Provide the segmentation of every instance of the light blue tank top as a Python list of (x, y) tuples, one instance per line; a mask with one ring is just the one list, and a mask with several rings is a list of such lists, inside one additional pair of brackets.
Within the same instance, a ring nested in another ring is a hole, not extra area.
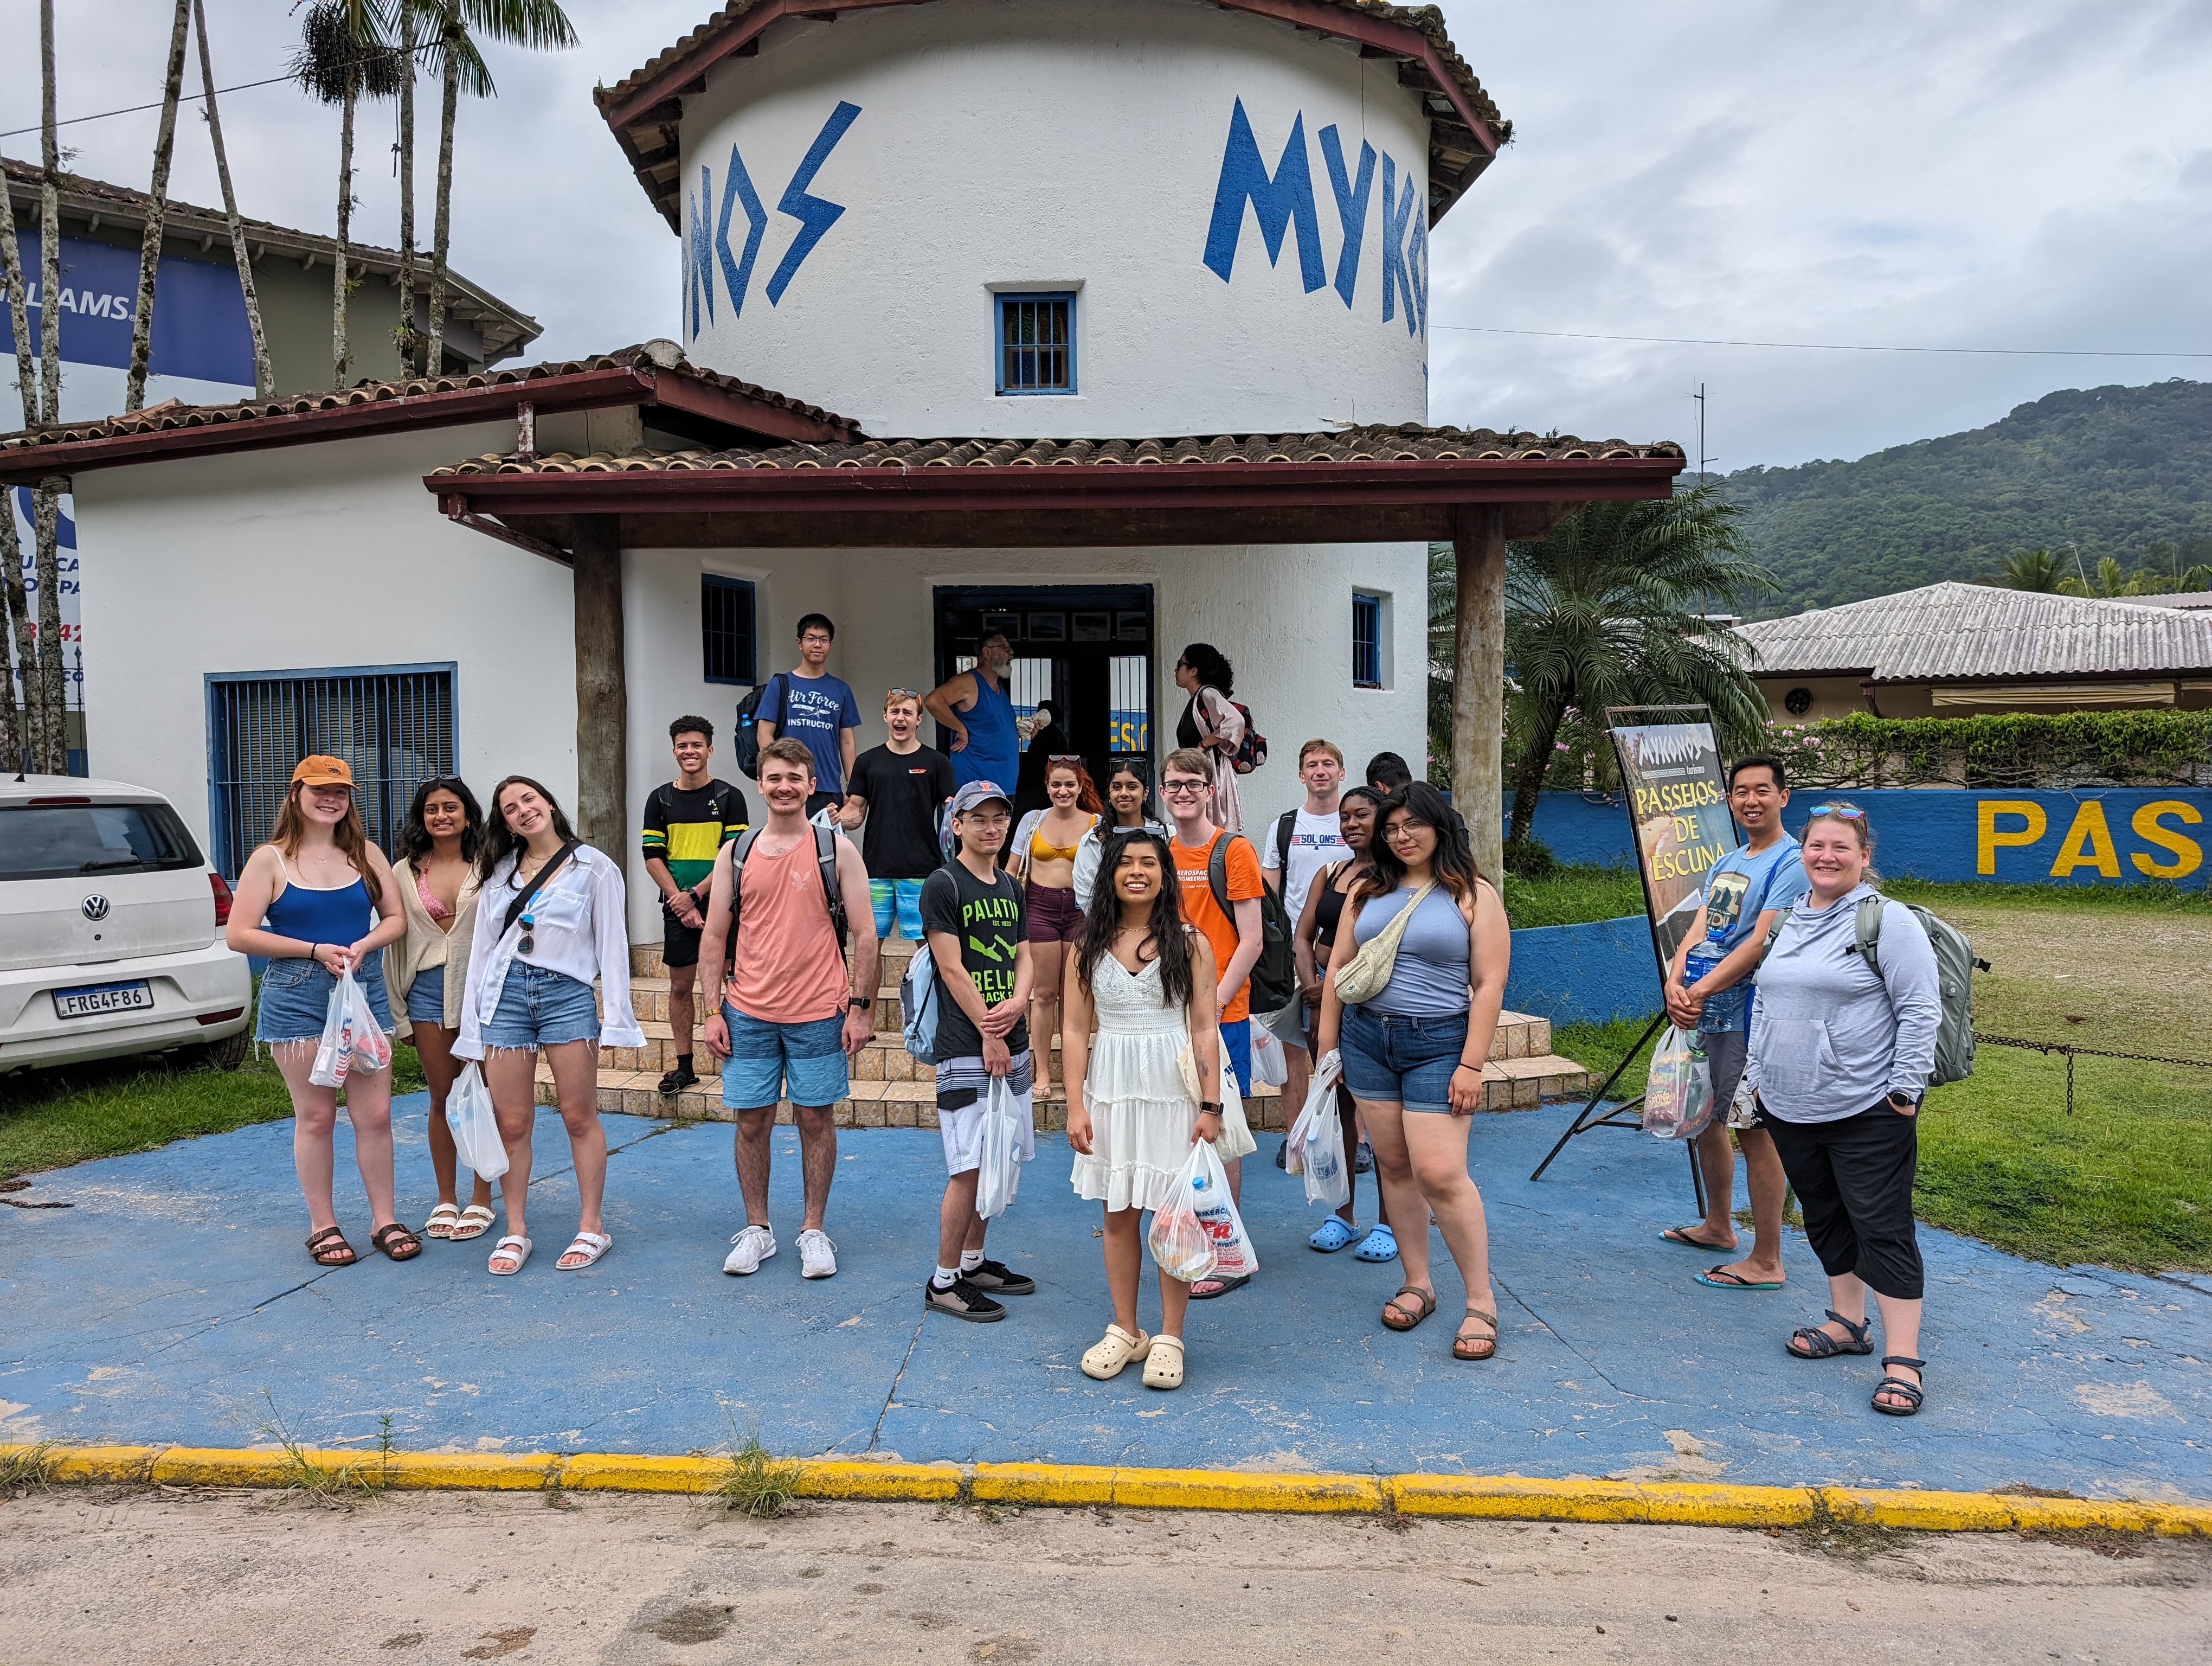
[[(1465, 1014), (1469, 1009), (1469, 934), (1465, 921), (1449, 891), (1440, 885), (1424, 898), (1401, 936), (1391, 979), (1383, 990), (1364, 1005), (1370, 1012), (1399, 1017), (1437, 1018)], [(1387, 896), (1371, 899), (1362, 907), (1355, 927), (1355, 942), (1363, 947), (1401, 913), (1413, 895), (1413, 888), (1402, 887)]]
[(1011, 793), (1015, 790), (1020, 757), (1019, 738), (1012, 702), (1003, 689), (992, 687), (979, 675), (975, 677), (976, 702), (972, 708), (959, 714), (969, 734), (967, 746), (950, 755), (957, 784), (979, 780), (990, 781)]

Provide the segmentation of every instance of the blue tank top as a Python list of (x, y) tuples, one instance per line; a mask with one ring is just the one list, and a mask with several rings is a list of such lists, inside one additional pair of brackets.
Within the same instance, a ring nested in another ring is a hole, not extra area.
[[(1423, 898), (1401, 938), (1391, 977), (1384, 989), (1364, 1005), (1373, 1012), (1407, 1018), (1443, 1018), (1469, 1012), (1469, 935), (1465, 920), (1448, 891), (1440, 885)], [(1402, 887), (1387, 896), (1372, 899), (1362, 907), (1355, 928), (1355, 942), (1362, 946), (1379, 933), (1404, 908), (1413, 894), (1410, 888)]]
[(993, 781), (1011, 793), (1015, 789), (1020, 759), (1019, 738), (1012, 702), (1003, 690), (988, 685), (980, 675), (974, 678), (977, 697), (973, 707), (960, 714), (969, 733), (968, 745), (950, 754), (956, 783), (981, 780)]
[(357, 877), (348, 885), (327, 890), (309, 888), (300, 884), (286, 865), (284, 868), (285, 889), (269, 906), (264, 921), (266, 930), (308, 943), (327, 943), (349, 945), (368, 934), (373, 923), (372, 897), (364, 880)]

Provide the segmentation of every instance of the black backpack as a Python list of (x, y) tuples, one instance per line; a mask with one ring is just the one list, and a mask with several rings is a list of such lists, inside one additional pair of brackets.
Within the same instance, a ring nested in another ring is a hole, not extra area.
[[(756, 685), (736, 707), (735, 765), (747, 779), (757, 780), (760, 747), (757, 729), (762, 702), (769, 686), (781, 682), (784, 673), (775, 673), (765, 682)], [(778, 714), (769, 720), (781, 724), (787, 714), (787, 685), (778, 706)]]
[[(1249, 1010), (1255, 1015), (1273, 1013), (1288, 1006), (1298, 994), (1291, 941), (1293, 929), (1280, 897), (1263, 885), (1261, 897), (1263, 926), (1262, 949), (1249, 976), (1250, 993)], [(1224, 914), (1234, 920), (1234, 908), (1227, 895), (1227, 853), (1231, 841), (1242, 836), (1226, 835), (1216, 841), (1208, 862), (1208, 882), (1214, 899)]]
[[(809, 824), (815, 838), (817, 861), (830, 917), (842, 959), (848, 947), (848, 923), (836, 870), (836, 834), (817, 824)], [(732, 851), (732, 878), (726, 955), (732, 964), (736, 952), (742, 894), (741, 869), (762, 830), (750, 828), (738, 839)]]

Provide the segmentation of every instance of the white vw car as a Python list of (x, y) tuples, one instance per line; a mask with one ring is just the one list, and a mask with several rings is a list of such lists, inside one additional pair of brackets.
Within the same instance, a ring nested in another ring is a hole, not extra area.
[(234, 1069), (247, 1047), (251, 981), (247, 959), (228, 948), (222, 933), (233, 899), (224, 879), (209, 866), (183, 821), (161, 793), (121, 782), (54, 775), (0, 777), (0, 1073), (187, 1047), (204, 1048), (211, 1062)]

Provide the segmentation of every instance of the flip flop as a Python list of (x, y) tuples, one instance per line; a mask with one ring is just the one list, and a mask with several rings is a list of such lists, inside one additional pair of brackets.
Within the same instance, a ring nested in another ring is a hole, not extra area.
[(1781, 1280), (1768, 1282), (1749, 1280), (1727, 1271), (1723, 1265), (1717, 1265), (1696, 1276), (1695, 1281), (1709, 1287), (1755, 1291), (1773, 1291), (1781, 1289), (1784, 1286)]
[[(1212, 1299), (1243, 1286), (1250, 1281), (1250, 1274), (1225, 1278), (1210, 1275), (1196, 1281), (1190, 1286), (1188, 1299)], [(1210, 1284), (1215, 1287), (1202, 1290), (1201, 1286)]]
[(1706, 1242), (1690, 1236), (1691, 1226), (1665, 1228), (1658, 1236), (1664, 1241), (1699, 1250), (1708, 1253), (1729, 1250), (1734, 1246)]
[(1309, 1242), (1310, 1249), (1325, 1253), (1334, 1253), (1341, 1250), (1359, 1237), (1356, 1228), (1333, 1213), (1310, 1236)]
[(1386, 1224), (1379, 1223), (1370, 1229), (1365, 1238), (1354, 1252), (1355, 1260), (1372, 1264), (1387, 1263), (1398, 1258), (1399, 1251), (1393, 1229)]

